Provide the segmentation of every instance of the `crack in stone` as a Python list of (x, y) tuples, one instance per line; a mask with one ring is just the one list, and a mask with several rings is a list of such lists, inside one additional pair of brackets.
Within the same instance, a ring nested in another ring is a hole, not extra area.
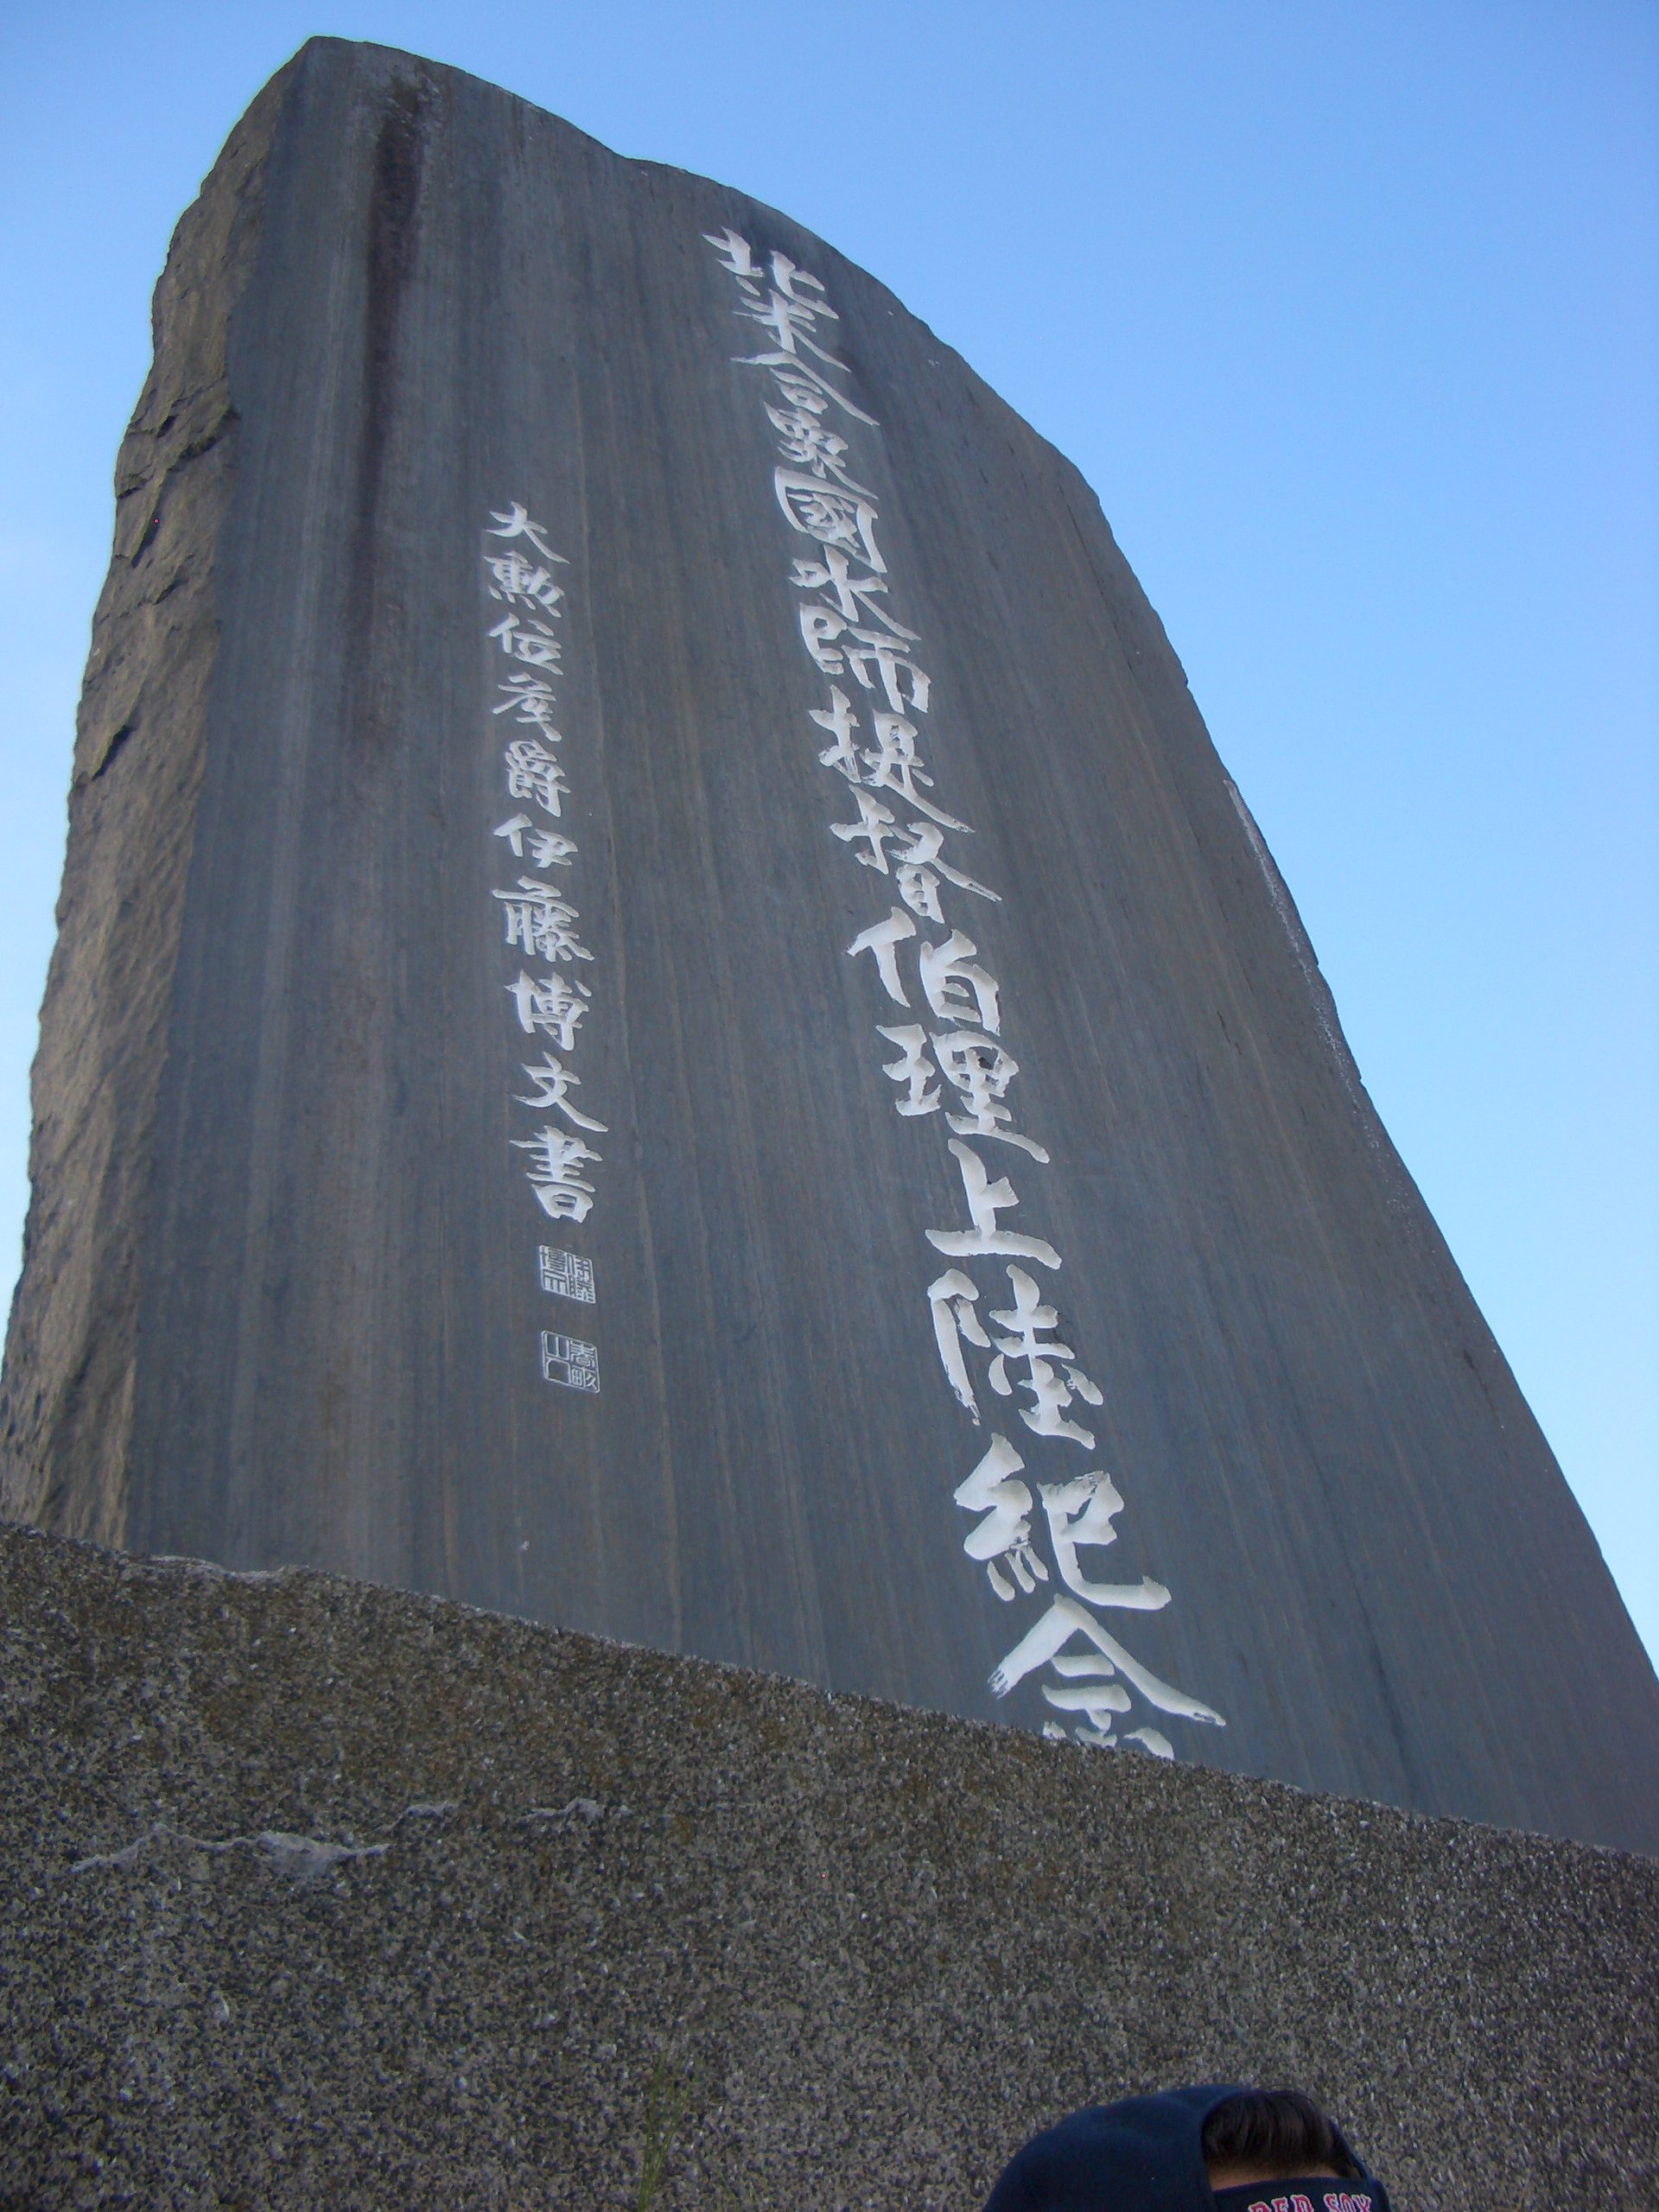
[[(343, 1863), (385, 1856), (391, 1847), (390, 1840), (360, 1847), (272, 1828), (223, 1839), (201, 1838), (158, 1821), (126, 1846), (112, 1853), (89, 1854), (71, 1864), (70, 1875), (103, 1869), (131, 1869), (149, 1843), (167, 1840), (209, 1854), (224, 1854), (240, 1849), (261, 1853), (274, 1869), (291, 1878), (307, 1882), (321, 1879)], [(392, 1823), (393, 1831), (405, 1820), (442, 1817), (457, 1809), (456, 1801), (431, 1801), (409, 1803)]]

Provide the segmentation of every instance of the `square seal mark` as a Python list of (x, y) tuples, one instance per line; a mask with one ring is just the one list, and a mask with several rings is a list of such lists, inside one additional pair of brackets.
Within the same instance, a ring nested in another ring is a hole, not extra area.
[(538, 1246), (538, 1271), (540, 1284), (544, 1291), (588, 1304), (596, 1303), (594, 1263), (566, 1250)]
[(600, 1383), (597, 1346), (585, 1341), (551, 1332), (541, 1332), (541, 1364), (543, 1379), (576, 1390), (598, 1395)]

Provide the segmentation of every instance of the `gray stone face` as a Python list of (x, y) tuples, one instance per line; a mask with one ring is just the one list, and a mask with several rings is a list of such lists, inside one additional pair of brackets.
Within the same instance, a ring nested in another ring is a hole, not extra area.
[(0, 1530), (6, 1662), (0, 1699), (0, 2197), (18, 2207), (538, 2208), (632, 2205), (652, 2068), (691, 2080), (683, 2130), (669, 2158), (663, 2209), (756, 2206), (970, 2208), (1024, 2138), (1077, 2105), (1188, 2080), (1294, 2081), (1329, 2101), (1407, 2212), (1648, 2212), (1659, 2174), (1659, 1866), (1622, 1853), (1442, 1821), (865, 1701), (296, 1571), (255, 1580), (122, 1559), (17, 1529)]
[[(67, 1533), (255, 1568), (296, 1561), (957, 1713), (1166, 1739), (1182, 1758), (1588, 1839), (1659, 1848), (1659, 1688), (1546, 1445), (1361, 1088), (1289, 899), (1210, 745), (1170, 648), (1080, 478), (874, 280), (779, 213), (709, 181), (626, 160), (493, 87), (385, 49), (316, 41), (264, 92), (181, 224), (157, 297), (157, 361), (120, 461), (116, 558), (98, 620), (79, 741), (65, 895), (37, 1069), (35, 1197), (3, 1388), (8, 1510)], [(533, 683), (537, 620), (560, 645), (557, 823), (505, 753), (539, 735), (501, 685)], [(547, 534), (562, 602), (491, 597), (485, 559), (534, 545), (483, 534), (518, 500)], [(936, 924), (899, 849), (836, 838), (868, 801), (905, 825), (950, 815)], [(504, 939), (521, 876), (569, 899), (590, 961), (558, 963)], [(550, 1218), (531, 1184), (541, 1128), (597, 1153), (586, 1218)], [(585, 986), (578, 1031), (525, 1030), (518, 977)], [(1020, 1363), (1018, 1267), (1072, 1356)], [(989, 1678), (1046, 1618), (1071, 1641), (999, 1699)], [(861, 552), (853, 635), (836, 636), (826, 544)], [(958, 930), (999, 995), (921, 965)], [(1014, 1351), (959, 1342), (974, 1423), (942, 1362), (970, 1312)], [(591, 1304), (543, 1287), (541, 1248), (592, 1269)], [(1025, 1461), (954, 1502), (998, 1435)], [(553, 1103), (524, 1069), (550, 1052), (582, 1086)], [(894, 696), (870, 641), (919, 637)], [(1026, 1248), (967, 1253), (976, 1173), (981, 1227)], [(956, 1090), (925, 1058), (979, 1054)], [(890, 916), (915, 935), (849, 955)], [(835, 761), (836, 692), (859, 729)], [(909, 742), (935, 781), (901, 786)], [(537, 829), (577, 848), (537, 859)]]

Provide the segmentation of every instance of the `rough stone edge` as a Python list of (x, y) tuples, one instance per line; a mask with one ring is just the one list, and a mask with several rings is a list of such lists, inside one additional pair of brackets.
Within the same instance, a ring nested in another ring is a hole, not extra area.
[(97, 606), (77, 721), (66, 861), (31, 1089), (30, 1198), (0, 1389), (0, 1509), (118, 1544), (126, 1530), (126, 1460), (142, 1300), (134, 1288), (147, 1212), (155, 1116), (168, 1050), (171, 996), (206, 752), (209, 690), (217, 655), (216, 564), (235, 485), (238, 427), (226, 371), (230, 321), (259, 259), (267, 159), (298, 58), (270, 80), (238, 122), (174, 235), (152, 302), (153, 361), (117, 458), (112, 561)]

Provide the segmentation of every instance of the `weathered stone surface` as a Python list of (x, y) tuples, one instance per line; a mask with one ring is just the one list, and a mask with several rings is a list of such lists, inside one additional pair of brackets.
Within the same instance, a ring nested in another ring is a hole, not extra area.
[(97, 607), (79, 716), (70, 800), (71, 829), (33, 1091), (32, 1198), (26, 1233), (27, 1287), (12, 1306), (3, 1434), (28, 1511), (75, 1533), (108, 1541), (124, 1531), (143, 1248), (162, 1073), (207, 747), (207, 695), (219, 645), (215, 600), (222, 531), (230, 511), (238, 428), (226, 359), (227, 322), (257, 259), (270, 129), (282, 100), (283, 78), (270, 85), (230, 137), (207, 190), (181, 221), (153, 304), (156, 359), (117, 459), (113, 560)]
[(631, 2202), (652, 2066), (694, 2077), (664, 2205), (708, 2208), (741, 2183), (760, 2206), (968, 2209), (1024, 2134), (1079, 2102), (1189, 2078), (1294, 2079), (1330, 2100), (1409, 2212), (1646, 2212), (1659, 2190), (1659, 1865), (1642, 1859), (1071, 1746), (564, 1633), (306, 1572), (246, 1580), (0, 1529), (4, 1684), (0, 1698), (0, 2202), (35, 2212), (76, 2207), (592, 2207)]
[[(1053, 1165), (1007, 1151), (1025, 1230), (1052, 1242), (1065, 1336), (1104, 1389), (1096, 1455), (1020, 1436), (1033, 1484), (1109, 1468), (1128, 1500), (1103, 1577), (1167, 1586), (1168, 1608), (1109, 1617), (1144, 1665), (1225, 1715), (1225, 1732), (1151, 1713), (1187, 1758), (1427, 1808), (1659, 1849), (1659, 1688), (1546, 1445), (1361, 1088), (1288, 898), (1210, 746), (1171, 650), (1080, 478), (870, 277), (776, 213), (709, 181), (626, 160), (490, 86), (384, 49), (317, 41), (260, 97), (181, 228), (157, 300), (157, 362), (123, 460), (117, 556), (89, 671), (60, 931), (37, 1070), (35, 1198), (0, 1404), (8, 1510), (135, 1549), (323, 1567), (929, 1707), (1054, 1724), (1034, 1675), (999, 1705), (988, 1678), (1046, 1598), (993, 1599), (951, 1495), (986, 1446), (944, 1386), (925, 1290), (942, 1264), (925, 1232), (965, 1225), (964, 1192), (938, 1116), (900, 1119), (879, 1025), (901, 1017), (849, 943), (893, 905), (893, 887), (829, 833), (851, 792), (817, 758), (823, 686), (802, 650), (771, 430), (730, 277), (703, 238), (729, 225), (817, 272), (836, 305), (860, 474), (879, 501), (895, 616), (925, 638), (935, 798), (973, 824), (972, 872), (1003, 896), (961, 907), (1001, 989), (1021, 1116)], [(608, 1126), (593, 1216), (565, 1236), (598, 1270), (593, 1324), (555, 1309), (533, 1272), (541, 1217), (521, 1172), (523, 1061), (500, 928), (502, 758), (478, 532), (512, 498), (529, 500), (569, 559), (562, 712), (595, 999), (580, 1055), (583, 1100)], [(541, 1380), (537, 1332), (566, 1326), (600, 1343), (603, 1393), (583, 1399)], [(985, 1266), (982, 1311), (1011, 1294)]]

